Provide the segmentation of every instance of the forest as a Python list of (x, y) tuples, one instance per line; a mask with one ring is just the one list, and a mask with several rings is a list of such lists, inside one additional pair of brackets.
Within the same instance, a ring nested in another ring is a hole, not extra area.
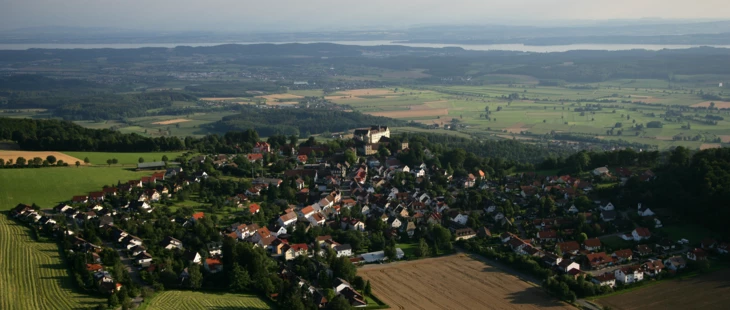
[(264, 109), (242, 105), (240, 114), (225, 117), (220, 121), (207, 126), (214, 132), (223, 133), (230, 131), (237, 131), (254, 128), (261, 136), (269, 136), (278, 134), (304, 136), (306, 137), (312, 134), (342, 132), (362, 127), (366, 127), (376, 124), (383, 126), (420, 126), (416, 124), (384, 117), (373, 116), (356, 112), (348, 112), (320, 109)]

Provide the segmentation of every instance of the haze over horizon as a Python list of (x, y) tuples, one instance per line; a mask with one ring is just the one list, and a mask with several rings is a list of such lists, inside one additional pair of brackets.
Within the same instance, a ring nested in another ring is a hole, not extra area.
[(56, 26), (73, 27), (99, 27), (149, 31), (235, 31), (248, 32), (271, 31), (304, 31), (386, 29), (395, 29), (414, 25), (453, 24), (508, 24), (531, 25), (565, 25), (595, 21), (651, 19), (713, 20), (730, 18), (730, 6), (719, 0), (678, 1), (638, 0), (601, 0), (591, 1), (557, 0), (546, 1), (534, 0), (516, 0), (508, 2), (491, 0), (462, 0), (446, 1), (428, 0), (414, 1), (392, 0), (352, 1), (314, 0), (306, 2), (289, 0), (262, 2), (231, 0), (192, 1), (188, 0), (143, 0), (111, 1), (69, 0), (65, 1), (49, 0), (0, 0), (0, 31), (24, 28)]

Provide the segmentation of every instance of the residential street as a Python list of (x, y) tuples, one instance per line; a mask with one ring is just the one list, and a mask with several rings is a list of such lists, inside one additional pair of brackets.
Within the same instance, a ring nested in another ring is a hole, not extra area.
[[(127, 255), (126, 251), (122, 249), (117, 247), (113, 244), (109, 242), (105, 242), (105, 246), (115, 249), (120, 257), (121, 261), (125, 266), (125, 268), (129, 273), (132, 280), (136, 283), (142, 288), (147, 288), (152, 289), (152, 287), (146, 284), (140, 277), (139, 270), (135, 267), (133, 263), (133, 259)], [(133, 299), (132, 300), (135, 308), (140, 306), (144, 300), (140, 295)]]

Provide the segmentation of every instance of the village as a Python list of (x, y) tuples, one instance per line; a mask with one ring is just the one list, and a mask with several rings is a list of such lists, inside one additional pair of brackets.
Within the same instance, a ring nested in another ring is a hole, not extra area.
[[(413, 149), (406, 139), (392, 139), (389, 127), (376, 126), (354, 130), (354, 139), (341, 149), (332, 149), (325, 144), (300, 145), (281, 143), (276, 147), (258, 140), (246, 154), (199, 155), (171, 162), (140, 163), (137, 170), (150, 170), (150, 176), (111, 185), (92, 193), (78, 193), (51, 209), (21, 204), (13, 210), (13, 216), (43, 232), (65, 236), (71, 252), (84, 253), (84, 269), (75, 271), (93, 278), (85, 284), (110, 295), (125, 286), (108, 271), (101, 254), (104, 248), (114, 248), (136, 285), (158, 289), (188, 285), (201, 273), (212, 280), (225, 271), (225, 243), (233, 241), (263, 250), (276, 265), (276, 277), (293, 281), (321, 307), (340, 295), (353, 307), (368, 306), (369, 283), (334, 266), (341, 257), (354, 265), (385, 263), (395, 260), (409, 260), (453, 253), (452, 243), (458, 248), (467, 240), (481, 238), (497, 250), (537, 258), (544, 268), (576, 278), (582, 277), (599, 286), (618, 287), (681, 271), (691, 264), (708, 260), (711, 255), (727, 254), (730, 244), (711, 240), (674, 240), (652, 234), (670, 217), (660, 208), (640, 204), (615, 206), (612, 201), (594, 198), (592, 192), (603, 183), (622, 185), (631, 178), (650, 183), (657, 177), (650, 170), (598, 167), (578, 177), (567, 175), (540, 175), (534, 172), (522, 172), (496, 179), (479, 169), (457, 177), (453, 171), (422, 162), (410, 165), (403, 162), (408, 152), (419, 152), (426, 158), (437, 156), (428, 149)], [(171, 208), (192, 193), (235, 211), (222, 214), (185, 207)], [(217, 178), (221, 171), (237, 167), (242, 160), (261, 169), (259, 175), (248, 180)], [(280, 173), (267, 172), (272, 155), (295, 166)], [(269, 297), (276, 299), (280, 292), (268, 289)], [(315, 269), (303, 276), (302, 265)], [(442, 195), (436, 195), (435, 185), (445, 189)], [(328, 264), (318, 258), (330, 256)], [(447, 229), (445, 241), (440, 228)]]

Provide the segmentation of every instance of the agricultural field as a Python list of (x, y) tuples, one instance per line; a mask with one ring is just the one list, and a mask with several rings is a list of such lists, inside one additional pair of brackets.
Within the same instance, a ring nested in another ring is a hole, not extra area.
[(75, 121), (76, 124), (89, 128), (96, 129), (114, 129), (124, 133), (136, 133), (145, 136), (157, 137), (160, 136), (176, 136), (183, 137), (188, 136), (199, 137), (207, 134), (207, 131), (200, 126), (218, 121), (225, 116), (237, 114), (236, 112), (230, 111), (226, 112), (194, 113), (188, 115), (178, 115), (174, 116), (170, 115), (150, 116), (132, 118), (128, 118), (126, 123), (112, 120), (96, 122), (92, 121)]
[(30, 204), (35, 203), (42, 208), (51, 208), (57, 203), (69, 200), (75, 195), (85, 194), (92, 191), (98, 191), (105, 185), (115, 184), (119, 181), (123, 182), (150, 175), (150, 171), (139, 172), (126, 170), (118, 167), (49, 167), (43, 168), (3, 169), (0, 173), (0, 210), (8, 210), (20, 203)]
[[(545, 86), (538, 86), (523, 77), (514, 77), (516, 81), (522, 81), (519, 85), (488, 84), (484, 86), (427, 86), (422, 89), (365, 89), (345, 91), (328, 95), (327, 98), (338, 104), (347, 105), (363, 113), (419, 122), (423, 124), (443, 126), (455, 122), (467, 126), (459, 131), (480, 136), (487, 134), (501, 137), (528, 140), (538, 139), (542, 135), (554, 133), (567, 133), (605, 140), (619, 140), (656, 146), (663, 149), (679, 145), (695, 149), (727, 146), (730, 141), (726, 134), (730, 131), (730, 112), (724, 110), (683, 112), (684, 117), (694, 117), (690, 120), (666, 119), (667, 105), (677, 108), (711, 104), (689, 89), (666, 89), (666, 83), (658, 80), (619, 80), (612, 83), (594, 84), (576, 88)], [(574, 102), (578, 100), (613, 100), (618, 102), (595, 103)], [(704, 121), (708, 115), (719, 118), (716, 125), (708, 124)], [(662, 128), (646, 128), (648, 122), (662, 122)], [(589, 105), (602, 107), (600, 110), (582, 111)], [(717, 101), (714, 106), (720, 108), (725, 107), (725, 102)], [(644, 124), (643, 129), (633, 129), (634, 125)], [(493, 78), (512, 79), (512, 77), (496, 76)]]
[(42, 158), (44, 160), (50, 155), (54, 156), (57, 160), (61, 160), (66, 163), (70, 165), (74, 165), (76, 161), (80, 161), (81, 164), (84, 164), (83, 159), (76, 158), (70, 155), (59, 152), (43, 151), (20, 151), (0, 150), (0, 158), (7, 162), (11, 159), (14, 164), (16, 162), (18, 157), (22, 157), (29, 161), (36, 157)]
[[(31, 238), (29, 229), (11, 220), (4, 214), (0, 214), (0, 259), (0, 309), (14, 310), (35, 309), (87, 309), (95, 307), (100, 304), (106, 304), (106, 299), (76, 292), (75, 285), (62, 262), (57, 244), (50, 242), (37, 242)], [(9, 183), (2, 181), (4, 185)]]
[(368, 265), (358, 270), (358, 274), (372, 283), (373, 294), (394, 309), (571, 309), (571, 307), (550, 297), (541, 288), (533, 286), (511, 275), (462, 254), (436, 258), (381, 265)]
[(118, 160), (118, 165), (137, 166), (140, 156), (146, 162), (161, 161), (162, 157), (166, 155), (170, 161), (172, 161), (183, 154), (183, 152), (163, 152), (141, 153), (131, 153), (109, 152), (64, 152), (64, 154), (80, 159), (82, 163), (84, 158), (88, 157), (91, 165), (101, 166), (99, 165), (107, 166), (106, 160), (114, 158)]
[(150, 310), (168, 310), (203, 309), (271, 309), (271, 306), (265, 301), (259, 297), (254, 295), (222, 293), (209, 293), (182, 291), (165, 291), (155, 296), (145, 309)]
[(724, 270), (694, 277), (689, 279), (671, 280), (648, 287), (597, 299), (596, 302), (601, 305), (613, 309), (621, 309), (625, 310), (640, 309), (727, 309), (730, 301), (730, 270)]

